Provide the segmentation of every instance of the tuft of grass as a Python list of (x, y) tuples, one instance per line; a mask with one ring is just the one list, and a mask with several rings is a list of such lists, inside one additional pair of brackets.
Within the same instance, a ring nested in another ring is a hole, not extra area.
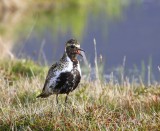
[[(47, 67), (42, 67), (38, 65), (31, 61), (16, 60), (12, 61), (0, 62), (0, 70), (1, 68), (0, 77), (0, 97), (1, 95), (0, 104), (0, 130), (33, 130), (37, 131), (42, 130), (156, 130), (160, 129), (160, 85), (152, 85), (149, 87), (145, 86), (145, 84), (130, 83), (124, 79), (123, 84), (119, 83), (114, 84), (113, 82), (103, 83), (99, 83), (102, 81), (96, 80), (90, 81), (90, 78), (82, 77), (81, 83), (77, 89), (72, 93), (70, 93), (67, 105), (66, 106), (66, 112), (64, 103), (65, 95), (59, 95), (59, 103), (57, 106), (54, 95), (48, 98), (44, 99), (36, 99), (37, 94), (41, 91), (44, 83), (44, 77), (42, 77), (42, 73), (47, 74)], [(11, 74), (17, 78), (16, 80), (10, 79), (3, 74)]]
[(46, 72), (48, 68), (49, 67), (43, 67), (37, 64), (31, 60), (24, 60), (26, 59), (20, 60), (14, 60), (16, 59), (9, 61), (11, 62), (5, 61), (0, 61), (0, 69), (3, 74), (6, 78), (7, 79), (19, 79), (21, 77), (30, 77), (28, 78), (34, 77), (38, 75), (39, 76), (43, 76), (44, 72)]

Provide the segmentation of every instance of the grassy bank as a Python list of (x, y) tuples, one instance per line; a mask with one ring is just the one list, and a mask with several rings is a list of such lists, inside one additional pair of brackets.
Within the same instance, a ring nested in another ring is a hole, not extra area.
[(112, 80), (108, 83), (99, 82), (99, 80), (91, 81), (83, 76), (82, 81), (78, 89), (77, 89), (69, 95), (69, 100), (67, 105), (66, 112), (64, 106), (64, 95), (59, 96), (59, 105), (57, 105), (55, 100), (55, 96), (52, 96), (46, 99), (36, 99), (36, 97), (40, 92), (43, 86), (44, 81), (47, 71), (47, 67), (42, 67), (30, 61), (18, 60), (12, 61), (0, 61), (0, 97), (1, 95), (0, 103), (0, 130), (54, 130), (52, 129), (61, 130), (129, 130), (156, 130), (160, 129), (160, 85), (151, 85), (151, 87), (146, 87), (144, 84), (138, 85), (134, 83), (131, 83), (126, 80), (123, 84), (113, 83)]

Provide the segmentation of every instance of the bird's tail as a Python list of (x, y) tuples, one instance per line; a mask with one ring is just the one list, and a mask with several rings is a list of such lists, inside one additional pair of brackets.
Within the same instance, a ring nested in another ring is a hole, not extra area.
[(43, 92), (36, 97), (37, 98), (41, 97), (39, 98), (45, 98), (49, 96), (49, 94), (43, 93)]

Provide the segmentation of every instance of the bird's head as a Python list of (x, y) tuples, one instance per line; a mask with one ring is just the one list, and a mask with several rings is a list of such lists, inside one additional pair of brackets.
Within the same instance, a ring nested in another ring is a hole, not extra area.
[(80, 45), (78, 41), (74, 39), (69, 39), (71, 40), (67, 41), (65, 49), (65, 51), (71, 60), (72, 60), (76, 59), (77, 55), (78, 55), (82, 56), (81, 51), (85, 52), (84, 51), (84, 50), (80, 48)]

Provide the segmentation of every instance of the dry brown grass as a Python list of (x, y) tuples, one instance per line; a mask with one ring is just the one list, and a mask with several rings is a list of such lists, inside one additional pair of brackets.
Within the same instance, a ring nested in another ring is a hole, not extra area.
[[(32, 76), (23, 75), (15, 72), (13, 72), (17, 75), (13, 75), (18, 77), (14, 80), (9, 75), (11, 72), (8, 71), (7, 77), (5, 76), (8, 69), (1, 65), (0, 80), (0, 97), (1, 95), (0, 104), (0, 130), (160, 130), (160, 85), (152, 85), (152, 87), (146, 87), (143, 85), (132, 84), (128, 82), (124, 81), (123, 85), (118, 84), (113, 84), (112, 81), (108, 83), (100, 83), (96, 81), (90, 81), (85, 78), (84, 77), (82, 81), (78, 89), (77, 89), (69, 95), (69, 100), (67, 105), (66, 112), (64, 106), (64, 94), (59, 97), (60, 100), (59, 105), (56, 104), (54, 95), (46, 99), (36, 99), (37, 94), (39, 94), (43, 86), (44, 78), (37, 74)], [(9, 66), (11, 69), (13, 63), (10, 63)]]

